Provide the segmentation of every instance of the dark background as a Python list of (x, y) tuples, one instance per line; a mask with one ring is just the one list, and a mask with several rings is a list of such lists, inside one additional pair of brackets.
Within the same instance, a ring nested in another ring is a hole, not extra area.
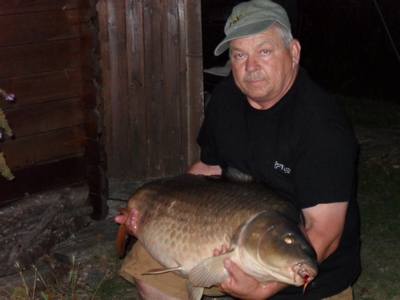
[[(397, 91), (400, 84), (400, 61), (387, 33), (374, 0), (344, 0), (326, 1), (304, 0), (277, 0), (287, 11), (291, 20), (294, 37), (300, 40), (302, 47), (301, 65), (307, 69), (313, 79), (330, 91), (338, 94), (382, 101), (390, 101), (400, 103)], [(216, 65), (223, 65), (228, 58), (226, 54), (219, 57), (213, 57), (213, 50), (224, 36), (223, 31), (224, 24), (234, 5), (243, 1), (237, 0), (202, 0), (204, 68), (208, 68)], [(400, 52), (400, 0), (376, 0), (396, 47)], [(209, 75), (205, 75), (205, 89), (211, 89), (219, 79)]]

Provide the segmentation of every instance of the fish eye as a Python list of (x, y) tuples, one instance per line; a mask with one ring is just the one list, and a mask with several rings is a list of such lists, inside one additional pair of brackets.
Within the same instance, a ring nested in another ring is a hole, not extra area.
[(287, 235), (283, 237), (283, 241), (287, 244), (289, 245), (294, 244), (295, 241), (293, 235), (291, 234), (287, 234)]

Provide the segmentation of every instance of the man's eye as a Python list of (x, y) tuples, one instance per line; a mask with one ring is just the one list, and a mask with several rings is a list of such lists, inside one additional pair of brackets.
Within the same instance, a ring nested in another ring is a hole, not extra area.
[(243, 53), (234, 53), (234, 55), (233, 55), (236, 60), (240, 60), (245, 58), (245, 54)]
[(271, 50), (267, 49), (263, 49), (259, 52), (261, 52), (261, 55), (266, 56), (270, 55), (272, 52)]

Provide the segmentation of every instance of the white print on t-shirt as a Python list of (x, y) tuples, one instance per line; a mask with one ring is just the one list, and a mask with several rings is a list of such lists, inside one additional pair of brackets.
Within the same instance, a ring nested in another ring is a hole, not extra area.
[(275, 161), (274, 164), (274, 169), (277, 170), (278, 170), (286, 174), (290, 174), (291, 173), (291, 169), (290, 168), (285, 166), (284, 164), (280, 163), (277, 161)]

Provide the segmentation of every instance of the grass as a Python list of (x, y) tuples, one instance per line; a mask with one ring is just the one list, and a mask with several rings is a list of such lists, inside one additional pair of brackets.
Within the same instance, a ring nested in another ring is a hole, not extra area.
[(69, 264), (59, 262), (51, 257), (47, 257), (45, 260), (40, 262), (40, 268), (34, 265), (27, 269), (23, 269), (17, 262), (16, 266), (19, 274), (19, 283), (9, 288), (0, 288), (0, 300), (107, 300), (138, 299), (135, 287), (131, 284), (119, 277), (117, 270), (118, 270), (121, 262), (114, 251), (110, 251), (106, 246), (99, 249), (95, 249), (93, 255), (88, 259), (79, 258), (79, 262), (74, 256)]
[[(400, 147), (397, 143), (396, 139), (379, 141), (379, 139), (387, 139), (390, 134), (385, 137), (379, 134), (375, 135), (371, 134), (373, 138), (369, 137), (371, 145), (361, 145), (361, 156), (359, 170), (359, 178), (358, 199), (361, 215), (361, 232), (362, 246), (361, 250), (362, 264), (362, 274), (354, 286), (355, 298), (366, 300), (373, 299), (400, 300), (400, 262), (398, 258), (400, 251)], [(356, 128), (361, 128), (372, 130), (397, 131), (400, 136), (400, 106), (392, 103), (386, 103), (364, 100), (346, 99), (345, 106)]]
[(386, 102), (377, 100), (363, 99), (352, 98), (344, 97), (340, 97), (350, 118), (355, 125), (359, 125), (366, 128), (400, 128), (400, 112), (399, 105), (395, 103), (391, 102)]
[[(17, 261), (16, 265), (19, 275), (21, 284), (9, 289), (4, 289), (0, 290), (0, 299), (17, 300), (50, 300), (54, 299), (61, 300), (75, 300), (86, 299), (90, 300), (101, 299), (98, 295), (99, 290), (106, 278), (107, 274), (104, 274), (103, 278), (99, 280), (95, 285), (89, 285), (84, 274), (84, 269), (81, 264), (76, 261), (75, 257), (72, 257), (72, 263), (68, 266), (59, 266), (49, 263), (49, 267), (44, 270), (42, 265), (41, 271), (34, 265), (27, 269), (23, 269)], [(112, 299), (110, 298), (102, 298), (105, 299)]]
[(395, 168), (389, 169), (385, 169), (380, 166), (372, 165), (374, 166), (361, 166), (361, 170), (359, 193), (359, 201), (361, 214), (362, 236), (362, 262), (363, 270), (361, 275), (355, 286), (356, 299), (380, 299), (391, 300), (400, 299), (400, 261), (398, 257), (400, 249), (400, 170)]
[(136, 295), (136, 291), (134, 289), (132, 284), (128, 282), (117, 276), (105, 281), (102, 285), (97, 294), (98, 299), (105, 299), (103, 300), (110, 299), (138, 299), (133, 295)]
[[(4, 290), (0, 296), (12, 300), (34, 300), (39, 299), (43, 300), (60, 299), (70, 300), (83, 299), (82, 294), (87, 295), (87, 291), (83, 292), (80, 281), (81, 279), (81, 266), (76, 261), (73, 256), (71, 264), (64, 272), (60, 272), (60, 269), (56, 269), (54, 266), (50, 266), (51, 272), (42, 273), (34, 264), (30, 270), (23, 269), (17, 261), (16, 265), (20, 278), (21, 284), (8, 291)], [(95, 299), (96, 291), (93, 291), (91, 297), (86, 299)]]

